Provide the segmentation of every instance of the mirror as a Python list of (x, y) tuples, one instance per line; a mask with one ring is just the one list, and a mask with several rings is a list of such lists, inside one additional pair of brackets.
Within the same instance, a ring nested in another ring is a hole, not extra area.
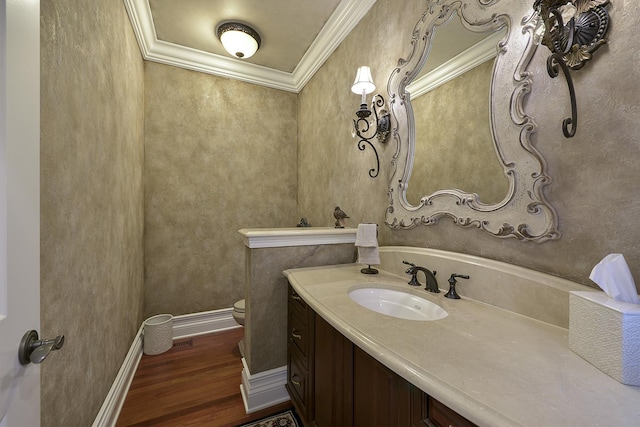
[[(392, 228), (411, 228), (421, 224), (434, 226), (442, 216), (450, 217), (457, 225), (478, 228), (498, 237), (542, 242), (560, 237), (557, 227), (557, 216), (554, 210), (545, 200), (541, 189), (551, 181), (545, 172), (545, 161), (531, 144), (530, 137), (537, 125), (524, 111), (524, 99), (532, 84), (527, 69), (535, 48), (532, 42), (532, 34), (535, 24), (530, 17), (523, 20), (500, 7), (507, 2), (496, 0), (488, 3), (476, 0), (443, 0), (429, 3), (413, 30), (408, 56), (400, 59), (389, 80), (388, 86), (391, 111), (396, 127), (391, 131), (397, 147), (392, 159), (391, 185), (389, 190), (390, 202), (386, 215), (386, 223)], [(415, 82), (423, 71), (435, 40), (455, 14), (459, 15), (461, 26), (473, 33), (494, 33), (500, 30), (497, 44), (494, 40), (495, 62), (491, 68), (489, 87), (489, 111), (490, 147), (483, 149), (483, 154), (493, 158), (493, 165), (503, 182), (501, 189), (484, 194), (486, 189), (451, 181), (446, 184), (438, 184), (439, 174), (424, 178), (422, 171), (426, 169), (448, 168), (454, 172), (460, 167), (480, 169), (485, 165), (472, 161), (462, 166), (458, 160), (459, 151), (469, 151), (477, 132), (475, 128), (464, 129), (464, 122), (455, 116), (449, 118), (450, 124), (443, 125), (444, 133), (453, 134), (452, 128), (463, 128), (464, 138), (456, 138), (455, 147), (451, 149), (442, 136), (432, 135), (426, 146), (421, 146), (416, 137), (420, 121), (433, 122), (440, 119), (431, 115), (444, 107), (431, 101), (430, 116), (417, 120), (414, 114), (414, 102), (419, 107), (420, 99), (410, 100), (409, 85)], [(444, 159), (436, 157), (437, 150), (448, 154)], [(438, 144), (445, 149), (437, 149)]]
[(407, 186), (407, 201), (413, 205), (418, 204), (423, 196), (447, 188), (461, 189), (469, 193), (476, 193), (484, 204), (497, 204), (508, 194), (509, 184), (496, 153), (491, 132), (489, 108), (490, 85), (497, 44), (505, 34), (504, 29), (494, 33), (472, 32), (464, 28), (457, 13), (453, 13), (450, 21), (435, 29), (429, 55), (417, 78), (407, 87), (414, 112), (416, 133), (413, 171)]

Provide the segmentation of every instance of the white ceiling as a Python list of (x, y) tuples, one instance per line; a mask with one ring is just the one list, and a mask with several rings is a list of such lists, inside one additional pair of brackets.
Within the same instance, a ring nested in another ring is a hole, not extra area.
[(292, 73), (339, 4), (340, 0), (305, 1), (291, 0), (266, 1), (262, 0), (180, 0), (149, 0), (151, 12), (158, 39), (222, 56), (228, 56), (214, 32), (220, 22), (238, 21), (248, 24), (261, 35), (262, 43), (258, 53), (244, 61), (286, 72)]
[[(377, 0), (124, 0), (137, 39), (144, 59), (297, 93), (299, 92), (330, 55), (373, 6)], [(458, 55), (485, 38), (487, 34), (473, 33), (464, 29), (459, 19), (451, 19), (447, 25), (437, 29), (427, 62), (421, 75), (434, 74), (429, 78), (442, 84), (467, 69), (459, 63), (460, 59), (450, 62), (456, 55), (471, 64), (486, 60), (488, 52), (495, 55), (495, 40), (480, 54), (473, 53), (474, 59), (467, 59), (470, 54)], [(262, 45), (255, 55), (245, 60), (236, 59), (225, 51), (216, 35), (216, 27), (224, 21), (239, 21), (250, 25), (261, 35)], [(423, 92), (434, 85), (428, 79), (422, 79)], [(398, 58), (408, 51), (409, 47), (398, 46)], [(407, 23), (407, 31), (411, 31), (415, 22)], [(443, 64), (447, 77), (441, 77)], [(430, 73), (440, 66), (440, 72)]]
[[(299, 92), (307, 82), (374, 4), (376, 0), (149, 0), (124, 0), (144, 59), (217, 75), (228, 77), (292, 92)], [(239, 60), (230, 56), (222, 47), (214, 31), (221, 21), (236, 20), (250, 25), (261, 35), (262, 45), (256, 54), (246, 60)]]

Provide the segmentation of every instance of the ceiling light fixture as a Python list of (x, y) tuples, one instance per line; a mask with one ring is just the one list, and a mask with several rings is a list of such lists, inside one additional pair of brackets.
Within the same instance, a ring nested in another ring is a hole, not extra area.
[(217, 29), (217, 35), (225, 49), (232, 55), (240, 59), (245, 59), (251, 57), (259, 48), (261, 44), (261, 39), (258, 33), (252, 28), (247, 25), (237, 22), (227, 22), (219, 25)]

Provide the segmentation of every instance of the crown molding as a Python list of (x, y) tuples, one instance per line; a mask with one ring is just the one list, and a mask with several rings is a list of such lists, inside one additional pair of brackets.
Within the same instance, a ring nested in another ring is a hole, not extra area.
[(148, 0), (123, 0), (141, 51), (143, 59), (164, 64), (243, 81), (281, 90), (298, 93), (371, 8), (377, 0), (344, 0), (338, 6), (292, 73), (286, 72), (191, 48), (159, 40), (158, 41)]
[(497, 46), (503, 36), (503, 32), (499, 31), (487, 37), (423, 76), (407, 86), (407, 90), (410, 95), (410, 99), (414, 99), (438, 87), (459, 76), (490, 59), (494, 58), (497, 54)]
[(299, 92), (342, 42), (357, 25), (377, 0), (348, 0), (340, 3), (303, 57), (293, 73), (294, 80), (296, 85), (296, 92)]

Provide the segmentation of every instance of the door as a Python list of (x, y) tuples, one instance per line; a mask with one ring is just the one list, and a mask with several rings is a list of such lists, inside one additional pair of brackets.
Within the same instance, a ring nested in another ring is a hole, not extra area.
[(39, 51), (39, 0), (8, 0), (0, 3), (0, 235), (0, 427), (35, 427), (40, 425), (40, 365), (30, 364), (23, 367), (18, 360), (18, 347), (23, 334), (30, 329), (40, 330), (39, 309), (40, 305), (39, 226), (40, 219), (39, 186), (39, 104), (40, 78)]

